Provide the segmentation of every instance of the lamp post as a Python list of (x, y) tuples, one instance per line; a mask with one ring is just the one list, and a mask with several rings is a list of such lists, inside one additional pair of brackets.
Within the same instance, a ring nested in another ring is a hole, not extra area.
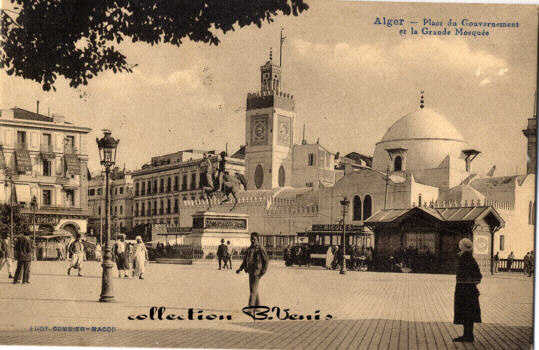
[(346, 196), (339, 202), (342, 206), (343, 210), (343, 220), (342, 218), (343, 225), (342, 238), (341, 242), (342, 246), (341, 250), (342, 252), (342, 260), (341, 265), (340, 274), (346, 274), (346, 257), (345, 259), (346, 251), (346, 243), (345, 245), (346, 237), (346, 224), (345, 220), (350, 202), (347, 198)]
[[(11, 169), (7, 168), (5, 171), (5, 174), (6, 180), (9, 181), (11, 187), (10, 194), (10, 240), (13, 241), (14, 233), (14, 183), (12, 175)], [(8, 185), (6, 181), (5, 187), (9, 186)]]
[(116, 158), (116, 152), (119, 141), (112, 138), (110, 130), (103, 130), (104, 136), (100, 139), (96, 139), (99, 151), (101, 165), (105, 167), (105, 219), (106, 241), (104, 252), (102, 267), (103, 267), (102, 276), (102, 287), (99, 301), (104, 302), (110, 302), (114, 301), (112, 281), (112, 270), (114, 265), (112, 259), (112, 248), (110, 243), (111, 233), (110, 235), (109, 182), (109, 178), (110, 168), (115, 164)]
[(33, 214), (32, 220), (33, 232), (33, 236), (34, 246), (36, 243), (36, 224), (35, 220), (37, 207), (38, 207), (37, 200), (36, 196), (33, 196), (31, 201), (30, 206), (32, 210)]

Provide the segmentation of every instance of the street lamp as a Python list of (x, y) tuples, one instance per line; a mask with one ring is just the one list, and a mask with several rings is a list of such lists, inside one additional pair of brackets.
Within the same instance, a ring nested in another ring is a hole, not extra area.
[(8, 187), (7, 181), (9, 181), (11, 187), (10, 194), (10, 240), (13, 241), (14, 231), (14, 193), (14, 183), (11, 169), (7, 168), (5, 170), (5, 175), (7, 182), (6, 180), (5, 186)]
[(114, 301), (112, 281), (112, 270), (114, 265), (112, 259), (112, 248), (110, 242), (110, 226), (109, 179), (110, 168), (115, 164), (116, 158), (116, 152), (119, 141), (114, 139), (111, 135), (111, 131), (105, 129), (103, 138), (96, 140), (98, 146), (101, 165), (105, 167), (105, 219), (106, 241), (104, 252), (102, 267), (103, 267), (102, 278), (102, 287), (100, 299), (101, 302), (110, 302)]
[(342, 243), (342, 260), (340, 274), (346, 274), (346, 257), (345, 259), (346, 251), (346, 246), (345, 242), (346, 238), (346, 224), (345, 220), (350, 202), (347, 198), (346, 195), (340, 202), (341, 205), (343, 209), (343, 215), (342, 224), (343, 222), (342, 240), (341, 245)]
[(38, 207), (37, 200), (36, 196), (33, 196), (31, 202), (30, 201), (30, 206), (33, 212), (32, 222), (33, 228), (33, 236), (34, 246), (36, 243), (36, 224), (35, 220), (37, 207)]

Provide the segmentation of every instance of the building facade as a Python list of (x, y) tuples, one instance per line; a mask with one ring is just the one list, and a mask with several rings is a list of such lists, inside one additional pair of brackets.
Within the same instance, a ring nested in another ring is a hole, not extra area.
[[(111, 230), (113, 237), (118, 233), (123, 233), (130, 232), (133, 227), (133, 207), (134, 201), (133, 180), (131, 172), (125, 171), (121, 171), (116, 167), (110, 174), (109, 190), (110, 206)], [(105, 179), (104, 175), (99, 175), (88, 181), (88, 204), (90, 215), (88, 219), (88, 234), (97, 237), (106, 234), (104, 225), (106, 212), (105, 205)]]
[[(218, 157), (214, 151), (209, 152), (197, 150), (186, 150), (166, 155), (153, 157), (150, 163), (145, 165), (139, 170), (133, 172), (134, 201), (132, 209), (134, 225), (149, 224), (165, 224), (169, 226), (180, 226), (180, 202), (191, 200), (201, 200), (203, 195), (202, 188), (206, 180), (206, 169), (201, 169), (202, 155), (207, 152), (215, 170), (218, 166)], [(243, 174), (245, 160), (227, 157), (227, 168)], [(190, 222), (181, 222), (182, 226), (190, 225)]]
[(88, 205), (87, 194), (88, 179), (87, 163), (88, 159), (86, 138), (91, 129), (67, 122), (63, 116), (54, 115), (50, 117), (15, 107), (10, 109), (1, 110), (0, 119), (0, 203), (10, 203), (11, 191), (15, 191), (16, 200), (22, 208), (21, 212), (25, 215), (33, 215), (30, 205), (33, 198), (37, 200), (36, 225), (45, 232), (53, 232), (62, 229), (72, 234), (87, 232)]

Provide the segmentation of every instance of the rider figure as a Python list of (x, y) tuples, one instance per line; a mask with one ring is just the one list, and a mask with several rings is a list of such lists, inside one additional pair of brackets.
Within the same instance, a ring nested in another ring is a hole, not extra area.
[(225, 181), (224, 177), (226, 166), (226, 156), (228, 155), (224, 151), (220, 153), (221, 158), (220, 158), (218, 167), (219, 183), (219, 191), (221, 191), (222, 193), (223, 187), (224, 181)]
[(205, 186), (211, 187), (213, 190), (213, 182), (212, 178), (213, 172), (213, 167), (211, 161), (208, 156), (206, 152), (205, 154), (204, 152), (202, 161), (200, 165), (200, 168), (205, 172), (206, 182)]

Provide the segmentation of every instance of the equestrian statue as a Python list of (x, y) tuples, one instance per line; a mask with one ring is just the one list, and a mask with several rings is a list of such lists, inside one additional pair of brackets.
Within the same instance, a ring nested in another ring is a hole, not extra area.
[(231, 194), (234, 201), (231, 211), (236, 207), (238, 200), (237, 194), (242, 190), (240, 189), (246, 190), (246, 181), (242, 174), (237, 173), (231, 174), (226, 169), (226, 153), (221, 151), (218, 168), (214, 170), (212, 163), (207, 154), (204, 154), (200, 167), (204, 175), (202, 188), (203, 192), (203, 199), (208, 201), (208, 211), (211, 207), (211, 203), (213, 198), (219, 195), (225, 197), (220, 203), (219, 205), (229, 201)]

